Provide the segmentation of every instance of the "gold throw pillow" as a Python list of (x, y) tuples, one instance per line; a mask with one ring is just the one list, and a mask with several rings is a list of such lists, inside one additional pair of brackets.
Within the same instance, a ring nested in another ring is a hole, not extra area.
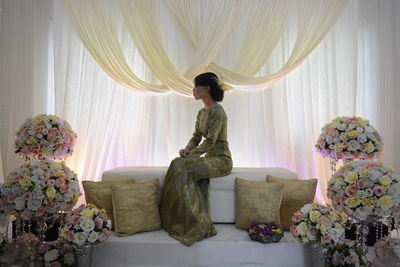
[(280, 208), (284, 184), (277, 184), (255, 181), (251, 181), (239, 178), (236, 178), (235, 185), (236, 203), (235, 226), (240, 229), (248, 229), (249, 225), (254, 221), (258, 223), (270, 223), (278, 225), (280, 224)]
[(135, 179), (121, 179), (119, 180), (110, 180), (97, 182), (89, 181), (83, 181), (82, 184), (84, 189), (86, 202), (93, 204), (97, 207), (101, 209), (105, 209), (107, 213), (108, 218), (112, 221), (112, 225), (114, 226), (112, 196), (111, 186), (121, 184), (125, 184), (123, 185), (135, 183)]
[(161, 224), (157, 199), (157, 195), (159, 184), (158, 179), (154, 179), (144, 183), (138, 183), (127, 185), (120, 185), (112, 186), (112, 193), (114, 213), (115, 223), (115, 234), (121, 236), (125, 236), (140, 232), (151, 231), (161, 229)]
[(284, 230), (290, 230), (291, 222), (291, 218), (295, 212), (302, 208), (306, 203), (313, 203), (317, 184), (317, 179), (300, 180), (296, 179), (290, 179), (280, 178), (268, 175), (267, 176), (267, 182), (275, 183), (280, 184), (284, 184), (285, 186), (283, 191), (283, 195), (280, 212), (280, 216), (281, 224)]

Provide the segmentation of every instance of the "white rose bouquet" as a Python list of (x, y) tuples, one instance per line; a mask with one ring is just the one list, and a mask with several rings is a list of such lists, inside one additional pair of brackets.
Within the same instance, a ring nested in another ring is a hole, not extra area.
[(328, 191), (327, 195), (332, 201), (333, 206), (338, 210), (346, 213), (346, 214), (359, 221), (372, 221), (391, 214), (393, 207), (400, 204), (400, 178), (399, 174), (395, 174), (392, 169), (385, 167), (381, 162), (365, 161), (351, 162), (343, 166), (333, 175), (328, 184)]
[(29, 220), (35, 217), (45, 217), (54, 215), (59, 211), (66, 211), (71, 210), (76, 203), (80, 194), (80, 189), (76, 174), (72, 171), (63, 163), (44, 160), (32, 160), (26, 162), (20, 167), (15, 170), (8, 175), (3, 186), (0, 188), (2, 197), (1, 201), (2, 209), (16, 216), (21, 216), (22, 219)]
[(316, 146), (323, 157), (329, 157), (335, 160), (346, 159), (372, 159), (378, 157), (382, 151), (383, 145), (382, 139), (378, 132), (369, 124), (368, 120), (365, 120), (359, 117), (337, 117), (322, 128), (322, 132), (319, 137)]
[(295, 238), (302, 243), (305, 243), (317, 241), (324, 245), (331, 246), (337, 244), (343, 240), (345, 231), (346, 215), (343, 213), (335, 211), (328, 207), (314, 203), (308, 203), (293, 215), (291, 219), (292, 223), (290, 230)]
[(15, 152), (26, 158), (31, 159), (35, 158), (42, 159), (63, 159), (72, 154), (74, 145), (76, 141), (77, 135), (72, 130), (68, 122), (54, 115), (49, 115), (41, 114), (31, 118), (27, 119), (20, 128), (16, 134), (17, 138), (15, 142)]
[(72, 244), (77, 247), (83, 247), (86, 245), (96, 245), (100, 243), (105, 243), (108, 239), (111, 233), (111, 221), (107, 217), (105, 209), (99, 209), (94, 205), (90, 203), (86, 205), (82, 205), (67, 215), (65, 220), (64, 225), (60, 226), (59, 236), (67, 240)]

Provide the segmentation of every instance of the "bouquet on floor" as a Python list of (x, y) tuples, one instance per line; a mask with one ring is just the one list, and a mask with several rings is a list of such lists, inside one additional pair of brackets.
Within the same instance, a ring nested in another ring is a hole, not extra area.
[(374, 248), (375, 246), (375, 251), (377, 259), (376, 265), (380, 266), (384, 266), (391, 267), (398, 266), (400, 262), (400, 239), (396, 238), (386, 237), (376, 242)]
[(20, 216), (24, 220), (29, 220), (36, 217), (47, 217), (56, 216), (59, 211), (66, 211), (71, 210), (76, 203), (80, 194), (80, 189), (76, 174), (72, 171), (63, 163), (44, 160), (32, 160), (26, 162), (7, 176), (5, 183), (0, 189), (2, 198), (1, 202), (2, 210), (9, 212), (16, 216)]
[(16, 134), (17, 138), (15, 142), (15, 153), (16, 153), (28, 159), (38, 158), (39, 159), (64, 159), (72, 154), (74, 145), (77, 137), (76, 133), (72, 129), (68, 122), (54, 115), (49, 115), (41, 114), (31, 118), (27, 119), (20, 128)]
[(323, 157), (329, 157), (334, 160), (347, 159), (372, 159), (378, 157), (382, 151), (383, 145), (382, 139), (378, 132), (369, 124), (368, 120), (365, 120), (359, 117), (337, 117), (329, 123), (324, 126), (317, 142), (316, 147)]
[(95, 205), (88, 203), (86, 206), (82, 205), (75, 210), (74, 210), (66, 216), (64, 223), (60, 228), (59, 232), (59, 236), (64, 239), (70, 242), (73, 246), (78, 247), (84, 247), (88, 245), (95, 245), (106, 242), (111, 234), (111, 221), (107, 217), (105, 209), (98, 209)]
[(36, 261), (45, 265), (43, 266), (50, 267), (73, 266), (76, 266), (75, 261), (74, 250), (72, 246), (62, 240), (55, 241), (49, 242), (39, 244), (37, 248)]
[(394, 173), (392, 169), (385, 167), (381, 162), (365, 161), (359, 161), (355, 162), (351, 162), (341, 167), (333, 176), (328, 183), (328, 191), (327, 195), (332, 201), (333, 206), (338, 210), (346, 213), (346, 214), (359, 221), (373, 221), (391, 214), (392, 210), (395, 206), (400, 204), (400, 175)]
[(38, 238), (34, 234), (30, 233), (23, 233), (12, 240), (12, 242), (4, 244), (3, 250), (1, 255), (2, 261), (11, 264), (26, 264), (35, 260), (36, 256), (36, 249), (39, 242)]
[(281, 226), (279, 226), (272, 224), (260, 224), (253, 221), (249, 226), (248, 232), (249, 236), (252, 240), (260, 242), (266, 244), (266, 243), (277, 242), (283, 237), (283, 230)]
[(328, 249), (326, 264), (325, 266), (330, 267), (367, 267), (372, 266), (368, 260), (365, 254), (361, 249), (356, 246), (354, 241), (346, 240), (342, 243), (334, 246)]
[(346, 216), (344, 213), (336, 211), (328, 207), (314, 203), (308, 203), (293, 215), (291, 219), (292, 223), (290, 230), (295, 238), (302, 243), (315, 242), (319, 242), (325, 246), (333, 246), (339, 243), (344, 239)]

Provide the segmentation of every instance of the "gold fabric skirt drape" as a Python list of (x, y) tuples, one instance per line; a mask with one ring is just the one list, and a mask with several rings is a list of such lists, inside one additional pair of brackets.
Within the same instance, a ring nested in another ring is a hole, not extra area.
[(211, 220), (210, 215), (209, 190), (210, 178), (228, 175), (232, 168), (232, 162), (229, 157), (221, 156), (219, 157), (199, 157), (175, 158), (170, 164), (163, 186), (160, 208), (160, 212), (163, 228), (168, 232), (170, 236), (187, 246), (189, 246), (203, 238), (215, 235), (216, 231)]

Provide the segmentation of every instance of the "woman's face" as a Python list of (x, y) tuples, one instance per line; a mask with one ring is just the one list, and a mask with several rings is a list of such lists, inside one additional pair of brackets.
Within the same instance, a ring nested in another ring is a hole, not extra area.
[(198, 85), (194, 87), (193, 91), (193, 95), (195, 100), (203, 99), (209, 95), (209, 86), (204, 86)]

